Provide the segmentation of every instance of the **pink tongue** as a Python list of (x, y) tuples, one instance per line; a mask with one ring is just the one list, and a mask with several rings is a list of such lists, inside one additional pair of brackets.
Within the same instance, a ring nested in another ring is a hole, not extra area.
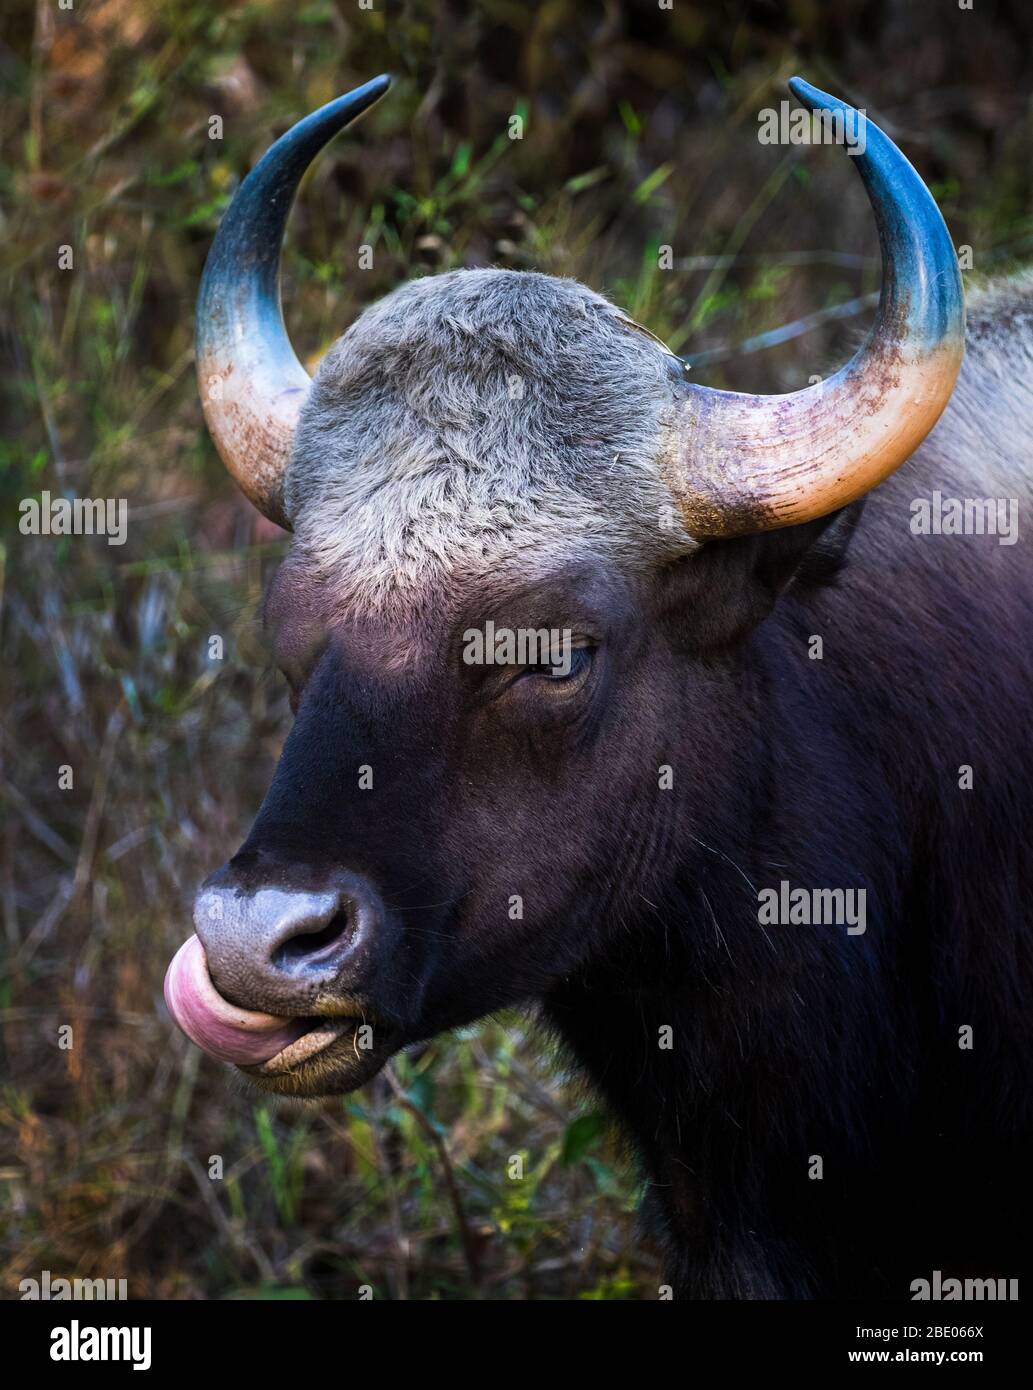
[(245, 1065), (254, 1065), (267, 1061), (306, 1032), (310, 1025), (304, 1021), (249, 1011), (231, 1004), (216, 991), (209, 975), (204, 949), (197, 935), (192, 935), (177, 952), (170, 964), (164, 982), (165, 999), (173, 1019), (190, 1040), (217, 1060)]

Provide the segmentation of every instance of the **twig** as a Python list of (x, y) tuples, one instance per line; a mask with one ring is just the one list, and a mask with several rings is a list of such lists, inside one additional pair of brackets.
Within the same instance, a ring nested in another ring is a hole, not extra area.
[(875, 268), (879, 263), (878, 257), (862, 256), (854, 253), (819, 250), (820, 251), (777, 252), (749, 254), (734, 254), (700, 255), (680, 257), (674, 262), (674, 268), (679, 272), (730, 268), (734, 265), (827, 265), (841, 268), (858, 269)]
[(16, 786), (5, 778), (1, 784), (4, 795), (16, 810), (28, 830), (60, 859), (67, 864), (75, 864), (77, 855), (74, 850), (43, 820)]
[(90, 880), (96, 846), (116, 744), (124, 724), (124, 704), (120, 701), (108, 720), (74, 873), (63, 880), (49, 907), (25, 938), (17, 958), (20, 966), (27, 964), (68, 908), (83, 892)]
[(874, 292), (812, 313), (780, 327), (755, 336), (736, 345), (718, 347), (693, 354), (687, 360), (693, 368), (717, 364), (735, 358), (763, 350), (806, 334), (825, 322), (852, 317), (871, 307), (878, 302), (879, 292)]
[(276, 1272), (268, 1257), (257, 1241), (228, 1218), (215, 1194), (213, 1183), (194, 1154), (184, 1149), (180, 1155), (181, 1160), (194, 1178), (203, 1201), (218, 1228), (229, 1245), (243, 1249), (252, 1259), (264, 1281), (271, 1285), (276, 1283)]
[(452, 1162), (443, 1138), (433, 1123), (409, 1098), (395, 1075), (392, 1066), (385, 1067), (385, 1074), (398, 1102), (413, 1115), (432, 1143), (438, 1153), (456, 1220), (471, 1282), (477, 1288), (481, 1283), (480, 1264), (477, 1248), (467, 1221)]

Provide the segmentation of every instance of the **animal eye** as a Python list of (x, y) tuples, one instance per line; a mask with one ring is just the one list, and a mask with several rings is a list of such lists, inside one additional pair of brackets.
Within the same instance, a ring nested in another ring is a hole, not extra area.
[(562, 683), (571, 681), (585, 674), (591, 663), (591, 649), (586, 647), (572, 648), (569, 653), (569, 660), (555, 665), (544, 663), (526, 667), (523, 675), (545, 680), (551, 683)]

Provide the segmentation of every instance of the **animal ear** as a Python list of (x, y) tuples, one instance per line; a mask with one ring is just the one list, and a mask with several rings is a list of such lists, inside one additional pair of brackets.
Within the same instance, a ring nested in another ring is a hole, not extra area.
[(676, 639), (701, 650), (731, 646), (759, 624), (771, 611), (779, 597), (790, 588), (801, 591), (833, 582), (845, 563), (849, 546), (864, 506), (863, 499), (825, 517), (794, 526), (750, 536), (713, 540), (667, 569), (661, 577), (660, 606), (662, 616), (671, 624)]

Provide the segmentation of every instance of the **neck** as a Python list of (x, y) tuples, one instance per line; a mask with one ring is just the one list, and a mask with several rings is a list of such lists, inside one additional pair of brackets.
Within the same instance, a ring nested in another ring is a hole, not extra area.
[[(811, 733), (797, 711), (780, 720), (761, 672), (749, 702), (764, 709), (767, 727), (785, 730), (781, 741), (743, 738), (741, 766), (730, 771), (728, 795), (709, 794), (706, 820), (693, 822), (685, 805), (674, 810), (691, 829), (675, 847), (675, 862), (655, 867), (655, 881), (623, 904), (606, 945), (581, 972), (560, 984), (546, 1000), (546, 1015), (633, 1139), (677, 1270), (680, 1252), (693, 1251), (691, 1280), (697, 1297), (804, 1293), (811, 1274), (797, 1265), (778, 1234), (830, 1219), (837, 1179), (825, 1178), (824, 1202), (813, 1202), (807, 1164), (814, 1153), (839, 1176), (864, 1165), (876, 1136), (872, 1127), (857, 1128), (857, 1089), (881, 1089), (893, 1053), (879, 1033), (879, 923), (889, 904), (892, 876), (884, 853), (845, 834), (836, 811), (851, 791), (828, 786), (840, 761), (831, 747), (817, 760), (800, 747)], [(868, 888), (866, 933), (850, 936), (845, 925), (760, 921), (758, 893), (783, 883), (809, 889)], [(877, 1123), (892, 1130), (889, 1103)]]

